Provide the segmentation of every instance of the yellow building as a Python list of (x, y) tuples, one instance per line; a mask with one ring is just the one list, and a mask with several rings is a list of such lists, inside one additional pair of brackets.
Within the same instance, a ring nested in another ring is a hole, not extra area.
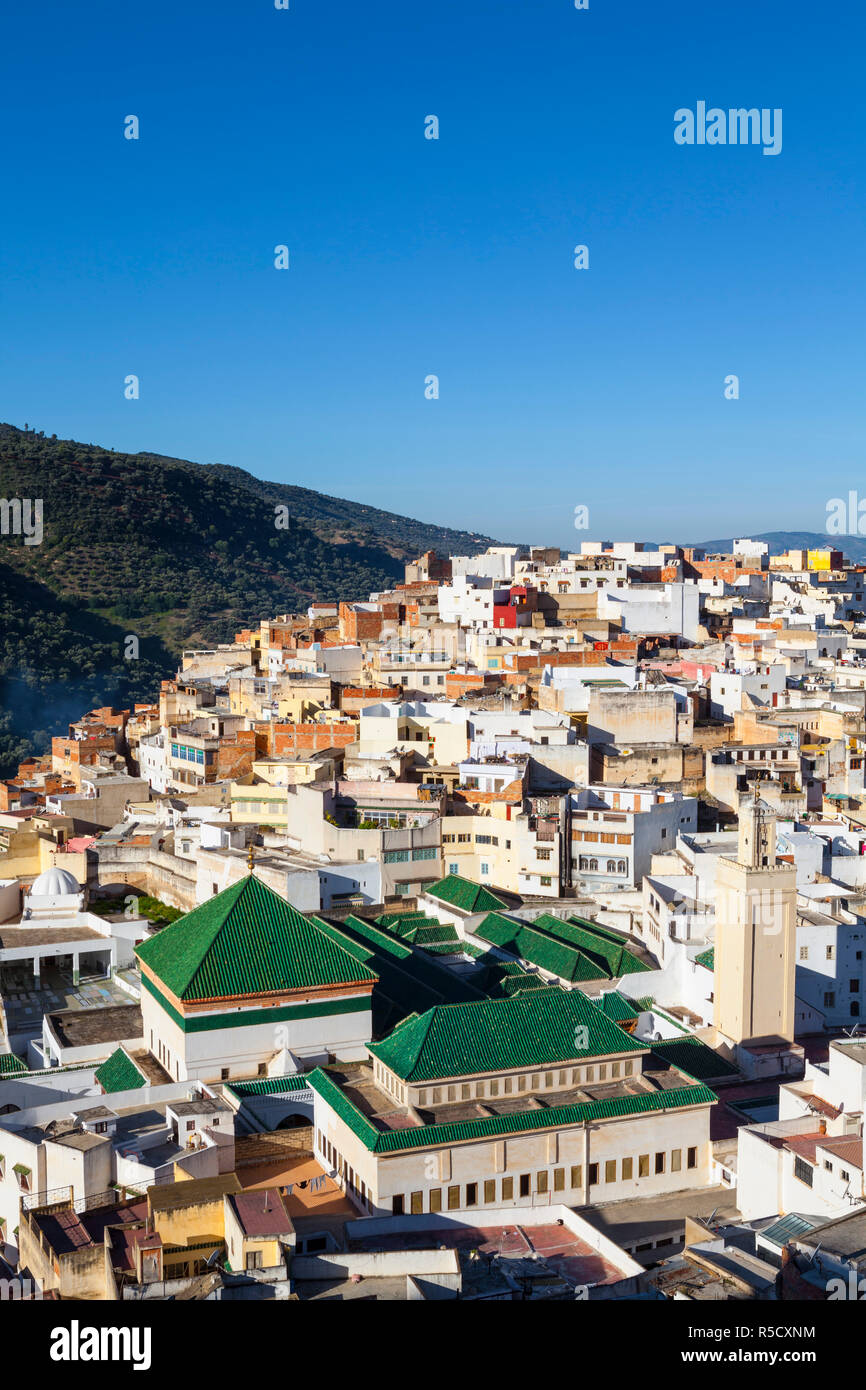
[(231, 820), (238, 824), (259, 824), (284, 827), (288, 824), (287, 788), (334, 777), (335, 761), (320, 753), (304, 758), (264, 758), (253, 763), (251, 777), (231, 783)]
[(807, 551), (807, 568), (811, 571), (827, 571), (842, 568), (843, 557), (841, 552), (830, 547)]
[(258, 1188), (225, 1196), (225, 1237), (227, 1261), (233, 1271), (272, 1268), (284, 1263), (286, 1251), (293, 1248), (295, 1242), (294, 1227), (277, 1188)]

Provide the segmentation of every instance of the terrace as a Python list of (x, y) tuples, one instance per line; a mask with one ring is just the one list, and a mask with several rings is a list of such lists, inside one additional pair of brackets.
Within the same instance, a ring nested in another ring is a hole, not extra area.
[[(415, 1108), (401, 1105), (376, 1082), (372, 1066), (364, 1062), (337, 1068), (328, 1068), (328, 1075), (339, 1086), (347, 1100), (379, 1130), (392, 1131), (459, 1123), (497, 1116), (521, 1115), (529, 1111), (555, 1110), (562, 1107), (642, 1097), (656, 1093), (693, 1087), (703, 1090), (694, 1080), (675, 1069), (652, 1070), (608, 1082), (588, 1083), (547, 1090), (538, 1085), (517, 1095), (458, 1100)], [(539, 1080), (545, 1074), (543, 1068), (539, 1076), (533, 1075), (533, 1080)]]

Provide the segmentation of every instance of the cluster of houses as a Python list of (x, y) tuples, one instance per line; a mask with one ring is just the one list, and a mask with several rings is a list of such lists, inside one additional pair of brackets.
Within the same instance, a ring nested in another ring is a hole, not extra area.
[(372, 1298), (830, 1298), (856, 1270), (866, 1221), (862, 1144), (866, 1043), (859, 1035), (866, 925), (866, 572), (832, 549), (771, 555), (766, 544), (743, 539), (722, 556), (676, 546), (585, 542), (579, 552), (500, 546), (470, 557), (421, 556), (392, 591), (267, 620), (215, 648), (190, 650), (151, 704), (91, 710), (0, 787), (0, 1264), (50, 1298), (250, 1297)]

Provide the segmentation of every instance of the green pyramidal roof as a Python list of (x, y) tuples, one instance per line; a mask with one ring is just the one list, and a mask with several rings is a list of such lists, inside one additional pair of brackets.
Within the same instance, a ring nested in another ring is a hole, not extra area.
[(94, 1076), (106, 1093), (117, 1092), (143, 1088), (147, 1083), (147, 1077), (123, 1048), (119, 1047), (95, 1071)]
[(647, 1046), (632, 1040), (579, 991), (544, 990), (522, 992), (513, 998), (433, 1007), (421, 1015), (410, 1015), (388, 1037), (375, 1044), (368, 1044), (368, 1050), (400, 1079), (415, 1082), (519, 1068), (537, 1068), (581, 1057), (648, 1051)]
[(506, 907), (506, 903), (483, 886), (455, 874), (450, 874), (434, 884), (426, 886), (424, 892), (457, 909), (470, 913), (502, 909)]
[(180, 1000), (197, 1001), (244, 996), (347, 983), (375, 983), (378, 976), (313, 919), (308, 919), (251, 874), (185, 915), (136, 948), (138, 959)]

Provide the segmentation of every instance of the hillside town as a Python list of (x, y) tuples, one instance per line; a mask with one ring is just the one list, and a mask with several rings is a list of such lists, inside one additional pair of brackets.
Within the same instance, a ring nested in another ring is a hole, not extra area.
[(579, 551), (498, 545), (476, 555), (420, 555), (392, 590), (266, 618), (218, 647), (189, 649), (149, 703), (89, 710), (0, 786), (0, 1273), (25, 1298), (143, 1302), (148, 1300), (817, 1301), (855, 1298), (866, 1269), (864, 954), (866, 947), (866, 569), (833, 548), (770, 554), (768, 544), (743, 538), (721, 555), (673, 544), (582, 542)]

